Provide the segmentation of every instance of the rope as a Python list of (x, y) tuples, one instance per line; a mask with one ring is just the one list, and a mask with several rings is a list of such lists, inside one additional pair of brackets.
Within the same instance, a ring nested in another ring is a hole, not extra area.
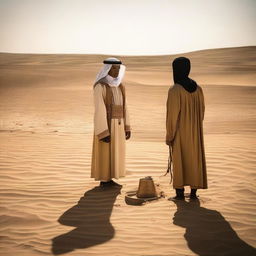
[(161, 177), (166, 176), (169, 172), (171, 176), (170, 183), (171, 184), (173, 179), (173, 175), (171, 166), (172, 160), (172, 150), (170, 145), (169, 148), (169, 152), (168, 163), (166, 173), (163, 175), (159, 177)]

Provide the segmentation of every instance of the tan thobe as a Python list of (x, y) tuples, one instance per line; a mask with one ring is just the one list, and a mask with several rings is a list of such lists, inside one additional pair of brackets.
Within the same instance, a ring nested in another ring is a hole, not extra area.
[(203, 122), (205, 109), (203, 91), (199, 85), (195, 91), (191, 93), (187, 91), (179, 84), (176, 84), (169, 89), (167, 104), (166, 131), (166, 143), (172, 145), (173, 177), (173, 188), (181, 188), (188, 185), (195, 189), (203, 188), (203, 189), (207, 188), (207, 182), (206, 165), (203, 132)]
[[(111, 119), (111, 130), (109, 130), (107, 119), (107, 114), (105, 102), (106, 98), (106, 89), (105, 85), (97, 84), (94, 88), (94, 102), (95, 106), (94, 119), (94, 129), (93, 150), (92, 154), (91, 177), (101, 181), (108, 181), (115, 177), (117, 179), (124, 176), (126, 172), (125, 165), (125, 131), (130, 131), (130, 126), (129, 115), (127, 110), (127, 106), (125, 106), (126, 113), (125, 114), (125, 118), (114, 119), (116, 118)], [(123, 106), (123, 96), (120, 87), (110, 87), (113, 95), (113, 100), (112, 104), (118, 106)], [(111, 142), (107, 143), (99, 140), (109, 135), (111, 136)]]

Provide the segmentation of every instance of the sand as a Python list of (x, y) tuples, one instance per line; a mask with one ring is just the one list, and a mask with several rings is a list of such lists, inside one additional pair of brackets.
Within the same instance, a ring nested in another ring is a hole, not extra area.
[[(117, 181), (123, 185), (121, 189), (100, 189), (97, 182), (90, 178), (90, 167), (93, 125), (92, 83), (104, 57), (100, 55), (84, 55), (0, 54), (0, 114), (1, 118), (0, 129), (0, 217), (0, 256), (73, 255), (123, 255), (127, 256), (242, 255), (255, 255), (256, 237), (255, 168), (256, 86), (256, 47), (215, 49), (182, 54), (190, 58), (193, 66), (191, 76), (204, 88), (206, 107), (204, 127), (209, 189), (199, 191), (200, 198), (198, 202), (175, 202), (167, 200), (175, 194), (169, 182), (169, 177), (160, 177), (166, 170), (168, 154), (168, 149), (164, 142), (165, 138), (165, 107), (168, 89), (172, 83), (170, 63), (176, 56), (132, 57), (122, 57), (127, 69), (125, 80), (132, 127), (132, 138), (127, 143), (127, 176)], [(124, 200), (126, 192), (138, 188), (139, 178), (151, 175), (167, 197), (139, 206), (127, 205)]]

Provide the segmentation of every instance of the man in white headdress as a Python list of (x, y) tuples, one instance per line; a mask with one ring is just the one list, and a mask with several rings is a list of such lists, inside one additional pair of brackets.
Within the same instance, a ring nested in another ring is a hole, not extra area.
[(131, 135), (130, 122), (126, 103), (125, 86), (121, 83), (125, 73), (125, 67), (120, 60), (113, 58), (104, 59), (104, 66), (98, 74), (94, 86), (94, 102), (95, 106), (94, 121), (94, 132), (93, 147), (91, 171), (91, 177), (100, 181), (100, 186), (119, 185), (113, 181), (112, 178), (118, 179), (121, 177), (125, 176), (125, 140), (129, 139)]

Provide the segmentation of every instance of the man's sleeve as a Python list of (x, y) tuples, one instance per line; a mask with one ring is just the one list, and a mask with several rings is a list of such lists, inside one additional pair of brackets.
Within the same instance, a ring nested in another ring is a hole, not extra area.
[(128, 109), (127, 105), (127, 101), (126, 99), (125, 106), (125, 131), (131, 131), (130, 120), (129, 112)]
[(170, 145), (174, 138), (176, 133), (179, 116), (180, 110), (180, 99), (178, 90), (177, 90), (174, 88), (170, 88), (168, 93), (168, 97), (166, 107), (167, 111), (166, 118), (166, 144), (169, 145)]
[(109, 128), (108, 130), (107, 113), (106, 108), (103, 96), (103, 88), (101, 84), (97, 84), (94, 89), (94, 104), (95, 108), (94, 117), (94, 132), (98, 137), (100, 139), (104, 138), (110, 135)]

